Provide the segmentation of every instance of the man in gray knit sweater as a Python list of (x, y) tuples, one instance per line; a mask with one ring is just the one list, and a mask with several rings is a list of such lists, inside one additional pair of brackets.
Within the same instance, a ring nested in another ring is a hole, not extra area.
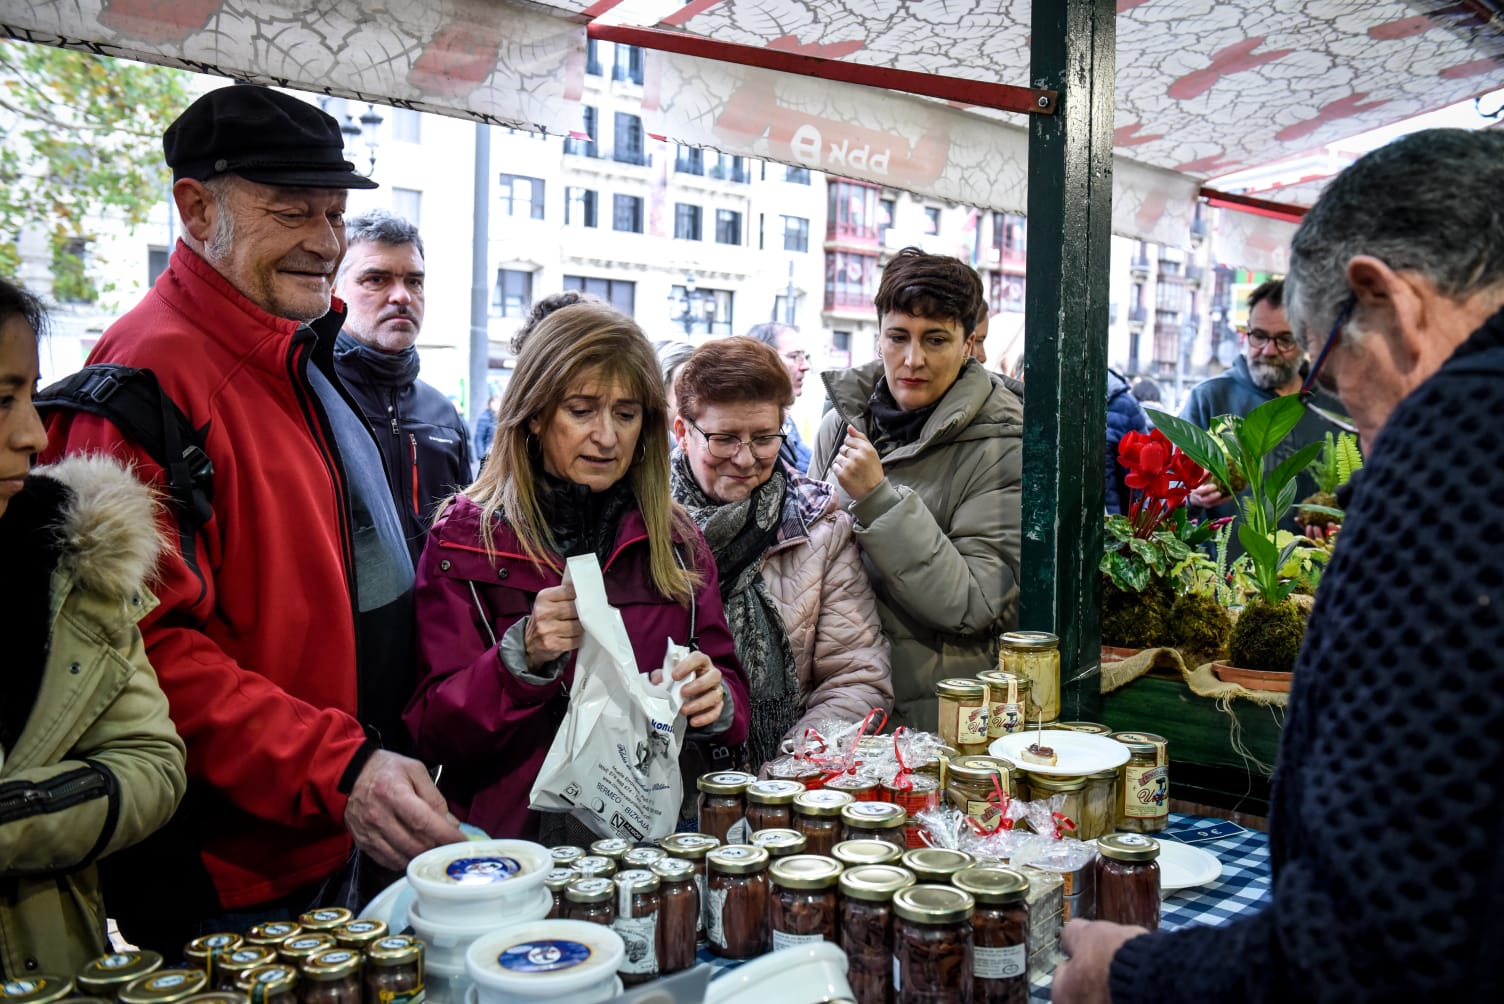
[(1270, 824), (1273, 900), (1262, 912), (1230, 924), (1154, 934), (1110, 923), (1072, 921), (1061, 941), (1070, 959), (1056, 972), (1055, 1002), (1419, 1001), (1503, 999), (1504, 868), (1499, 865), (1498, 826), (1504, 812), (1504, 473), (1500, 463), (1504, 390), (1504, 133), (1431, 130), (1406, 137), (1360, 159), (1328, 186), (1294, 237), (1286, 300), (1293, 321), (1317, 353), (1310, 377), (1336, 389), (1362, 437), (1369, 463), (1352, 484), (1343, 536), (1319, 592), (1297, 668), (1273, 791)]

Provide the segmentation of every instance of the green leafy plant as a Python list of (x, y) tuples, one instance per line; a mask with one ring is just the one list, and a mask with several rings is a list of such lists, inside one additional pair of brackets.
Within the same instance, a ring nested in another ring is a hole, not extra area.
[(1363, 466), (1363, 459), (1357, 436), (1344, 431), (1336, 436), (1328, 431), (1320, 454), (1308, 467), (1318, 491), (1302, 500), (1295, 520), (1303, 526), (1326, 527), (1342, 521), (1343, 513), (1337, 506), (1337, 491), (1350, 480), (1353, 474)]

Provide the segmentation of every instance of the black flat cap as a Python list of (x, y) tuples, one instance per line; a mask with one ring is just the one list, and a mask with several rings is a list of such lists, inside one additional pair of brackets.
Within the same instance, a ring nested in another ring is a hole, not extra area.
[(357, 173), (352, 163), (344, 159), (342, 134), (337, 121), (316, 106), (264, 86), (239, 84), (212, 90), (194, 101), (168, 128), (163, 136), (164, 157), (175, 181), (186, 177), (203, 181), (221, 174), (234, 174), (254, 182), (285, 187), (337, 189), (373, 189), (377, 183)]

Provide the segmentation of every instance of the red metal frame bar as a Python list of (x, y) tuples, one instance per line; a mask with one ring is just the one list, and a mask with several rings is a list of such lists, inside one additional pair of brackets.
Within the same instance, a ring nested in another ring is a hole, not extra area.
[(586, 26), (590, 38), (800, 75), (938, 98), (963, 104), (1029, 114), (1055, 114), (1058, 101), (1057, 91), (946, 77), (939, 75), (859, 64), (780, 50), (725, 42), (682, 32), (623, 25), (605, 25), (592, 22)]
[(1309, 209), (1305, 207), (1276, 202), (1246, 195), (1220, 192), (1203, 186), (1199, 191), (1200, 196), (1206, 198), (1210, 206), (1222, 208), (1229, 208), (1298, 224)]

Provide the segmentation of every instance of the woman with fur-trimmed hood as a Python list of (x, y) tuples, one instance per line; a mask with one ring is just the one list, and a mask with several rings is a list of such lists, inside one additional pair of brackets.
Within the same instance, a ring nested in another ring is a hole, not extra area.
[(145, 587), (158, 556), (157, 506), (148, 488), (107, 457), (71, 457), (51, 467), (30, 469), (47, 438), (31, 399), (38, 377), (37, 333), (43, 316), (35, 298), (0, 279), (0, 614), (0, 946), (0, 982), (44, 974), (69, 977), (109, 947), (95, 861), (142, 839), (169, 819), (185, 791), (185, 753), (145, 653), (137, 622), (157, 602)]

